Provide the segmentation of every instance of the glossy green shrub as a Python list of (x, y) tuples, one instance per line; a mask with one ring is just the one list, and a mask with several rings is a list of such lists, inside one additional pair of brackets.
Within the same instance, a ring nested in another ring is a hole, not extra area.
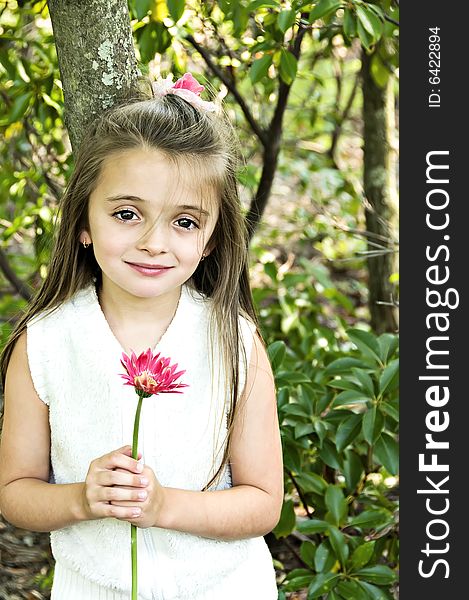
[(279, 598), (286, 597), (284, 592), (308, 588), (308, 598), (368, 600), (391, 599), (398, 560), (397, 503), (398, 446), (397, 437), (399, 420), (398, 403), (398, 337), (387, 333), (377, 337), (364, 329), (351, 328), (346, 331), (351, 350), (336, 350), (324, 353), (320, 360), (311, 360), (312, 349), (306, 352), (300, 347), (292, 348), (288, 341), (274, 341), (268, 348), (276, 379), (285, 471), (285, 498), (281, 519), (274, 532), (278, 538), (288, 536), (294, 531), (303, 538), (300, 553), (305, 568), (290, 571), (282, 583)]

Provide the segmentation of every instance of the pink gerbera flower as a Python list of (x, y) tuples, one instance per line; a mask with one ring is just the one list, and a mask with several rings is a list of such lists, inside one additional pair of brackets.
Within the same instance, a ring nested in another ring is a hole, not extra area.
[[(123, 352), (121, 362), (126, 372), (119, 375), (125, 380), (125, 385), (133, 386), (138, 396), (138, 403), (135, 415), (134, 422), (132, 452), (132, 457), (137, 460), (138, 452), (138, 440), (140, 416), (143, 399), (155, 394), (166, 393), (183, 393), (179, 390), (188, 385), (176, 382), (186, 371), (177, 371), (177, 363), (172, 366), (169, 358), (161, 357), (159, 352), (154, 356), (150, 348), (138, 356), (132, 351), (130, 357)], [(137, 542), (137, 527), (131, 523), (131, 558), (132, 580), (131, 599), (137, 600), (138, 594)]]
[(154, 356), (150, 348), (138, 356), (132, 351), (130, 357), (123, 352), (121, 363), (127, 372), (120, 375), (126, 381), (125, 385), (129, 385), (134, 387), (137, 394), (143, 398), (149, 397), (154, 394), (167, 393), (183, 393), (178, 390), (188, 386), (185, 384), (175, 382), (186, 372), (183, 370), (177, 371), (178, 364), (171, 365), (169, 358), (161, 357), (159, 352)]

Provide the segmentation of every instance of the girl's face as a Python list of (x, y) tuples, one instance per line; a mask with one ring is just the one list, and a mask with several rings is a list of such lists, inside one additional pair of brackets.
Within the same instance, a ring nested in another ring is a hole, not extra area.
[(81, 233), (80, 239), (89, 238), (103, 277), (103, 292), (111, 292), (119, 298), (123, 294), (141, 298), (168, 297), (178, 294), (180, 286), (190, 278), (196, 269), (203, 255), (209, 252), (207, 245), (218, 218), (218, 203), (215, 198), (214, 191), (209, 189), (204, 197), (195, 183), (196, 178), (188, 167), (179, 168), (157, 151), (140, 148), (136, 148), (113, 154), (104, 161), (99, 180), (89, 200), (89, 229)]

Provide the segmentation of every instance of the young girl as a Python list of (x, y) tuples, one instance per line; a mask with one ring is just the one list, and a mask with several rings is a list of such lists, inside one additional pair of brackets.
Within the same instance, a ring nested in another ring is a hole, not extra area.
[[(7, 521), (26, 529), (51, 532), (51, 545), (56, 562), (52, 600), (122, 600), (131, 597), (130, 524), (138, 526), (139, 595), (141, 599), (222, 600), (276, 600), (277, 592), (272, 559), (262, 536), (278, 523), (283, 494), (281, 448), (272, 373), (257, 328), (248, 281), (247, 245), (236, 184), (231, 129), (213, 105), (198, 98), (202, 89), (188, 73), (174, 85), (159, 86), (154, 98), (137, 91), (131, 101), (112, 109), (95, 121), (82, 143), (61, 207), (56, 243), (46, 280), (10, 338), (2, 356), (5, 408), (0, 459), (0, 509)], [(137, 396), (120, 378), (122, 352), (138, 354), (149, 347), (185, 370), (183, 394), (162, 394), (144, 400), (139, 443), (142, 459), (133, 460), (130, 447)]]

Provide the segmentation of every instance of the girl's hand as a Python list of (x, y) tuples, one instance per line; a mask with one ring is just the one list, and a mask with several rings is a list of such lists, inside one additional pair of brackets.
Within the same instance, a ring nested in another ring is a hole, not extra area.
[(128, 520), (141, 515), (141, 506), (148, 496), (147, 487), (149, 483), (148, 475), (143, 473), (144, 469), (143, 465), (132, 458), (131, 446), (125, 446), (92, 461), (83, 488), (83, 511), (87, 520), (110, 517), (124, 520)]
[[(140, 476), (149, 481), (144, 490), (147, 496), (139, 500), (138, 505), (138, 509), (140, 509), (140, 514), (129, 517), (122, 517), (122, 520), (126, 520), (132, 524), (141, 528), (145, 528), (157, 526), (159, 516), (162, 510), (165, 498), (165, 489), (159, 482), (154, 472), (151, 467), (145, 465)], [(117, 499), (113, 499), (110, 504), (117, 509), (128, 510), (136, 506), (135, 502)], [(132, 495), (136, 487), (124, 487), (118, 486), (114, 489), (121, 489), (126, 491)], [(140, 485), (137, 491), (142, 491)]]

